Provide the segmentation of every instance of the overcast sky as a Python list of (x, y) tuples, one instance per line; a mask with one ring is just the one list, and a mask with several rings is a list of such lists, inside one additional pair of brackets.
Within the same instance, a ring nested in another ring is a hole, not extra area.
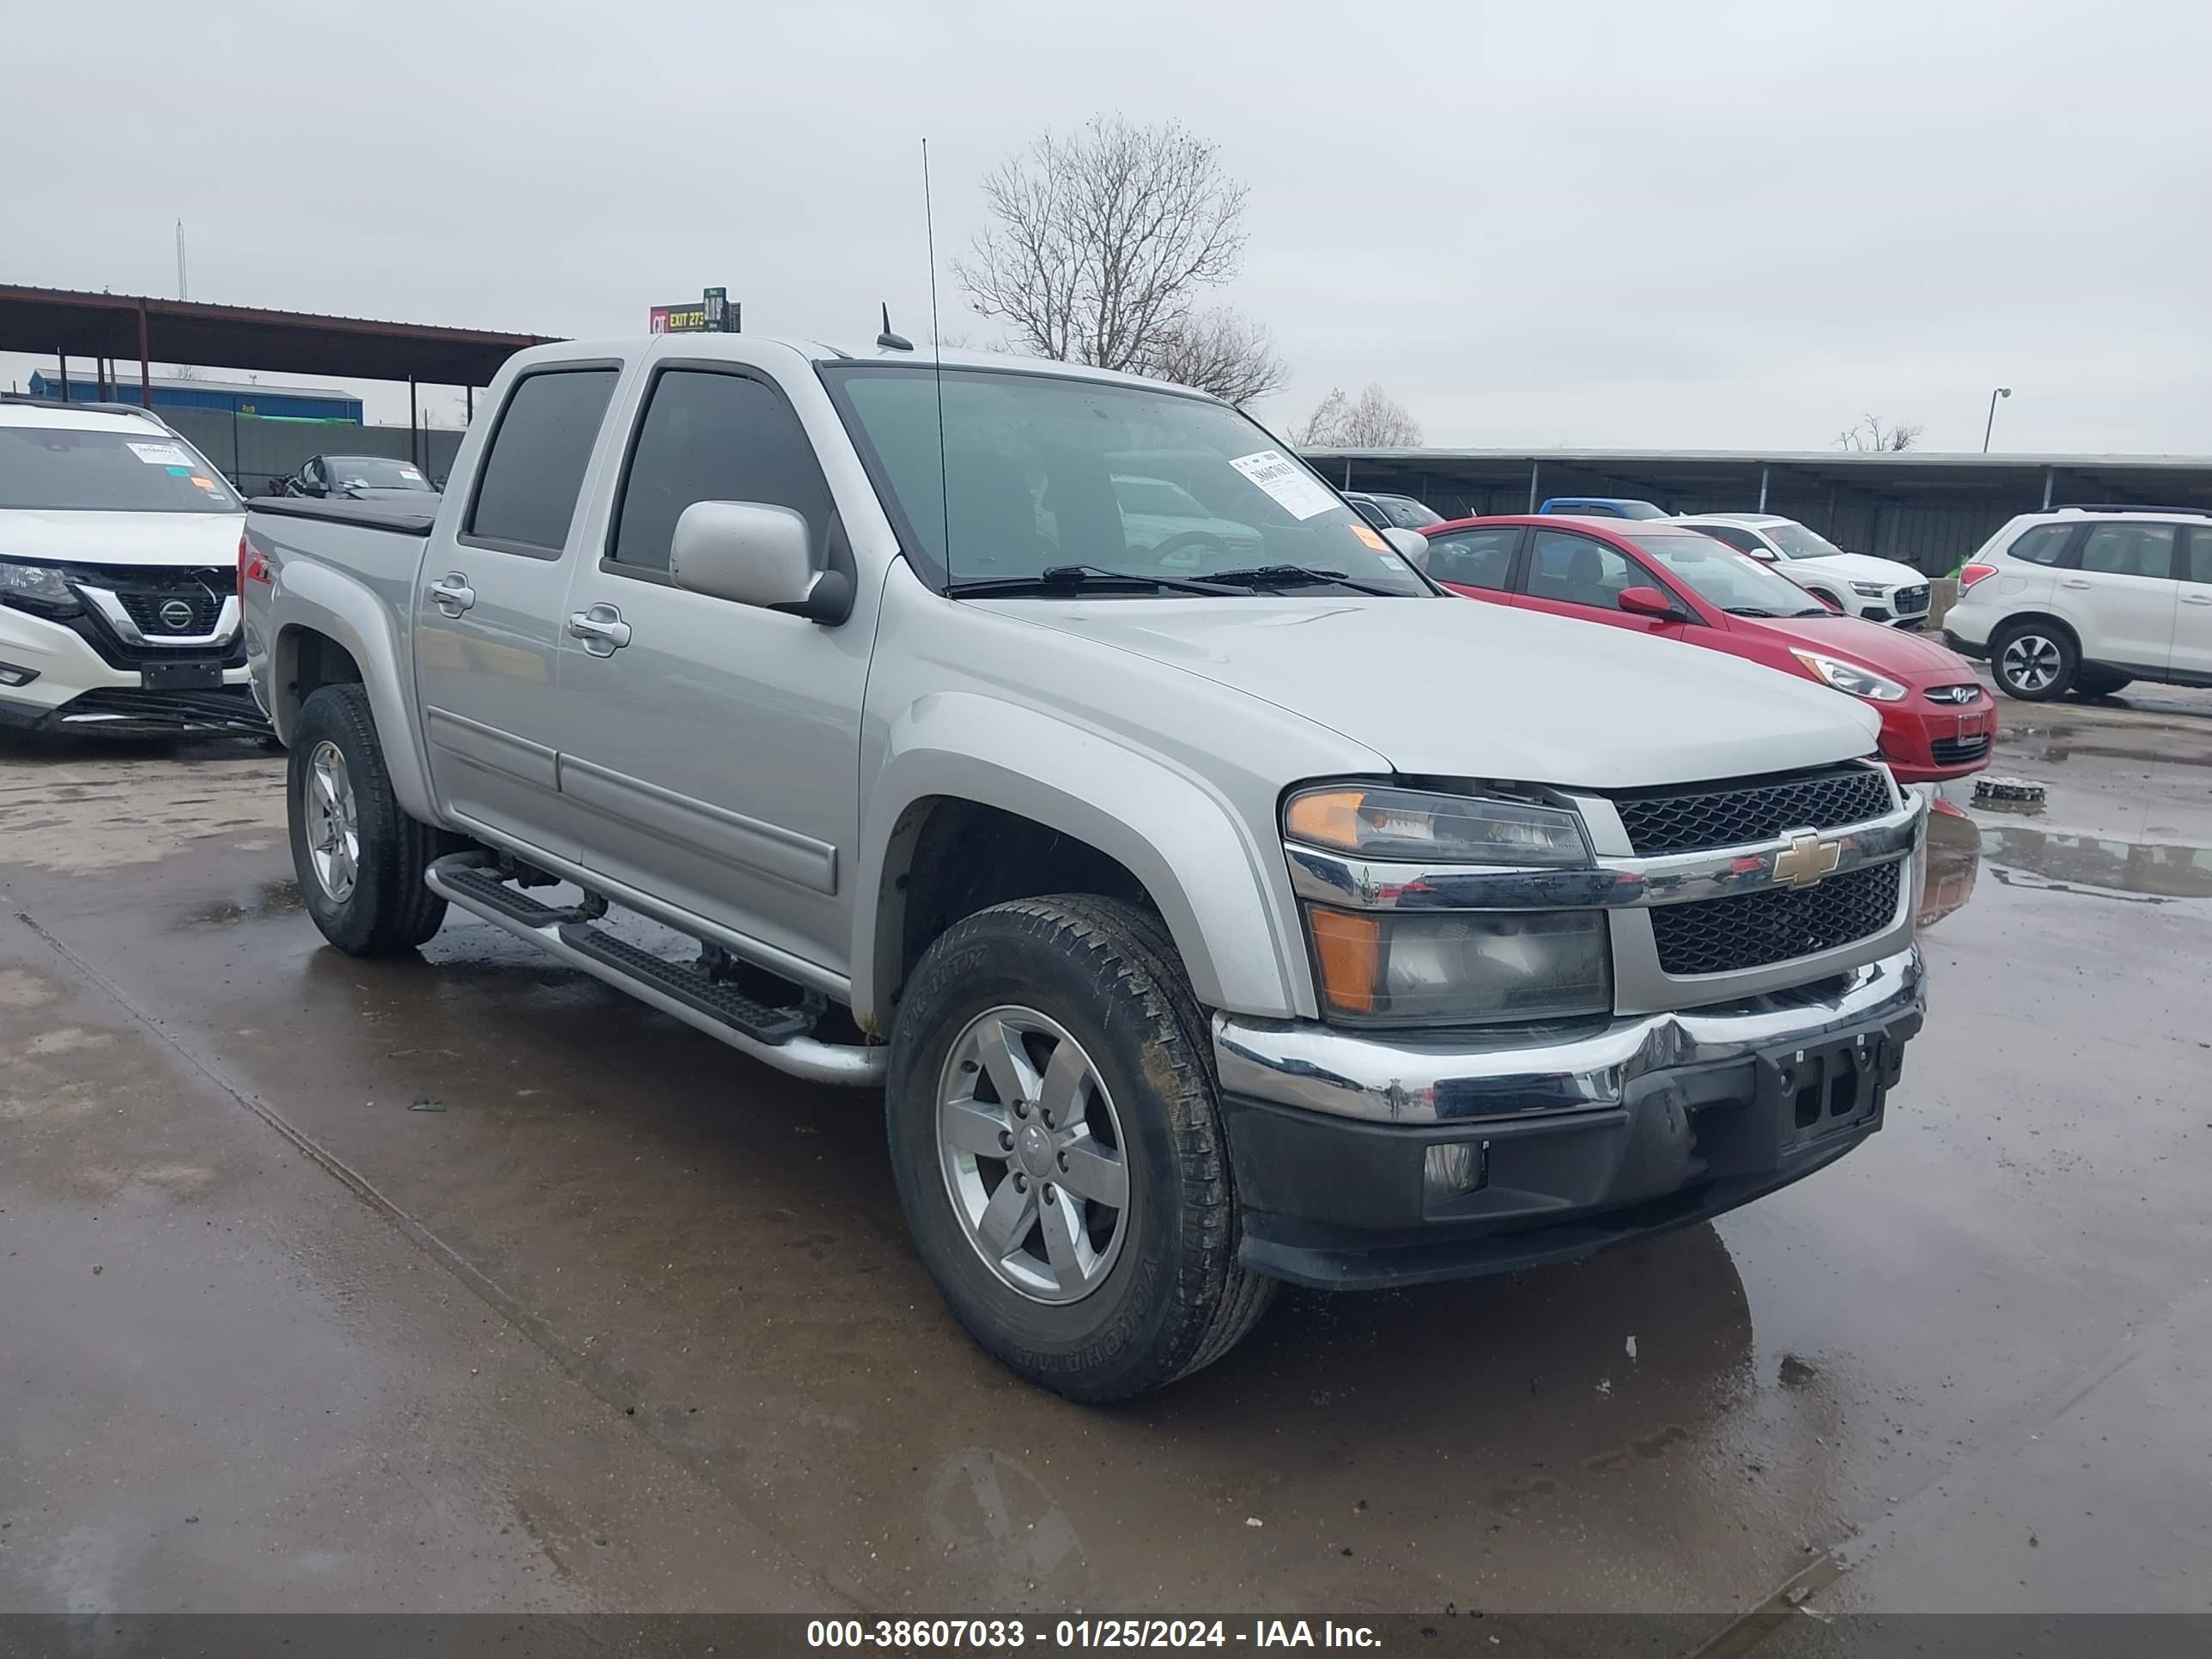
[[(945, 332), (988, 340), (948, 269), (981, 222), (980, 175), (1039, 133), (1103, 112), (1187, 123), (1250, 190), (1245, 269), (1221, 297), (1270, 325), (1293, 380), (1258, 412), (1286, 426), (1335, 384), (1383, 383), (1441, 446), (1821, 448), (1863, 412), (1925, 425), (1924, 448), (1978, 449), (1991, 387), (2008, 384), (1996, 449), (2212, 453), (2212, 100), (2203, 94), (2212, 9), (2200, 4), (1498, 6), (1101, 0), (1097, 3), (554, 3), (541, 0), (314, 8), (233, 0), (83, 0), (10, 9), (8, 80), (19, 104), (0, 178), (0, 281), (173, 294), (173, 221), (186, 222), (192, 299), (575, 336), (643, 332), (647, 307), (726, 284), (752, 331), (841, 340), (872, 338), (880, 299), (910, 336), (928, 328), (917, 140), (930, 138)], [(73, 110), (45, 124), (35, 106), (64, 94)], [(382, 392), (372, 411), (404, 419), (404, 396)]]

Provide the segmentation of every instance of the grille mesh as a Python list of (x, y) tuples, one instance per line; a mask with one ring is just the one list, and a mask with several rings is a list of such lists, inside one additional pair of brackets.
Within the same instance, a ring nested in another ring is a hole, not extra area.
[(1936, 764), (1946, 766), (1960, 764), (1981, 757), (1989, 749), (1989, 739), (1984, 734), (1969, 738), (1932, 740), (1931, 745), (1932, 757)]
[(1905, 866), (1900, 862), (1864, 867), (1803, 889), (1778, 888), (1716, 899), (1654, 908), (1650, 913), (1662, 971), (1674, 976), (1741, 971), (1812, 955), (1869, 937), (1887, 927), (1896, 915), (1900, 871)]
[[(164, 592), (118, 592), (116, 599), (142, 633), (150, 637), (163, 635), (204, 635), (213, 630), (221, 611), (220, 601), (204, 590), (194, 588)], [(165, 606), (180, 602), (191, 608), (191, 618), (182, 625), (174, 624), (161, 615)]]
[(1897, 614), (1901, 616), (1913, 614), (1926, 611), (1929, 602), (1929, 588), (1924, 585), (1896, 589), (1893, 599)]
[(1888, 786), (1880, 771), (1855, 766), (1791, 777), (1763, 779), (1692, 792), (1651, 793), (1616, 798), (1615, 802), (1635, 854), (1646, 856), (1741, 845), (1770, 840), (1790, 830), (1836, 828), (1882, 817), (1893, 809)]

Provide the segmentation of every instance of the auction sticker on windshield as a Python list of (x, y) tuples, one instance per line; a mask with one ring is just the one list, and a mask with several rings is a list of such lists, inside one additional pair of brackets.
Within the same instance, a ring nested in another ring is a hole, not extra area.
[(191, 459), (179, 446), (173, 443), (131, 441), (127, 446), (141, 462), (144, 464), (182, 468), (187, 475), (191, 469)]
[(1230, 464), (1291, 514), (1294, 518), (1302, 520), (1328, 511), (1337, 505), (1336, 499), (1318, 480), (1273, 448), (1232, 459)]

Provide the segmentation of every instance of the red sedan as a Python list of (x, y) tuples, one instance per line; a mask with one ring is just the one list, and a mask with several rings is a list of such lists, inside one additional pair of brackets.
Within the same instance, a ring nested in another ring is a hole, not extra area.
[(1694, 530), (1653, 522), (1494, 515), (1426, 526), (1430, 576), (1455, 592), (1480, 600), (1611, 624), (1729, 653), (1821, 683), (1870, 703), (1881, 715), (1881, 753), (1901, 782), (1928, 782), (1959, 777), (1987, 767), (1996, 732), (1996, 703), (1966, 659), (1931, 640), (1828, 611), (1799, 587), (1726, 545)]

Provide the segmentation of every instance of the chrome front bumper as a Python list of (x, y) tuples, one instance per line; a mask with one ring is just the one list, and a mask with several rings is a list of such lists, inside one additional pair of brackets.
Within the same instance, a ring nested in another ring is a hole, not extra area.
[(1217, 1012), (1212, 1025), (1218, 1074), (1225, 1095), (1373, 1122), (1412, 1125), (1458, 1124), (1620, 1107), (1633, 1082), (1656, 1071), (1744, 1059), (1798, 1042), (1812, 1042), (1925, 1009), (1924, 969), (1917, 945), (1815, 985), (1708, 1006), (1618, 1018), (1595, 1029), (1585, 1024), (1467, 1033), (1364, 1033), (1310, 1021), (1265, 1020)]

